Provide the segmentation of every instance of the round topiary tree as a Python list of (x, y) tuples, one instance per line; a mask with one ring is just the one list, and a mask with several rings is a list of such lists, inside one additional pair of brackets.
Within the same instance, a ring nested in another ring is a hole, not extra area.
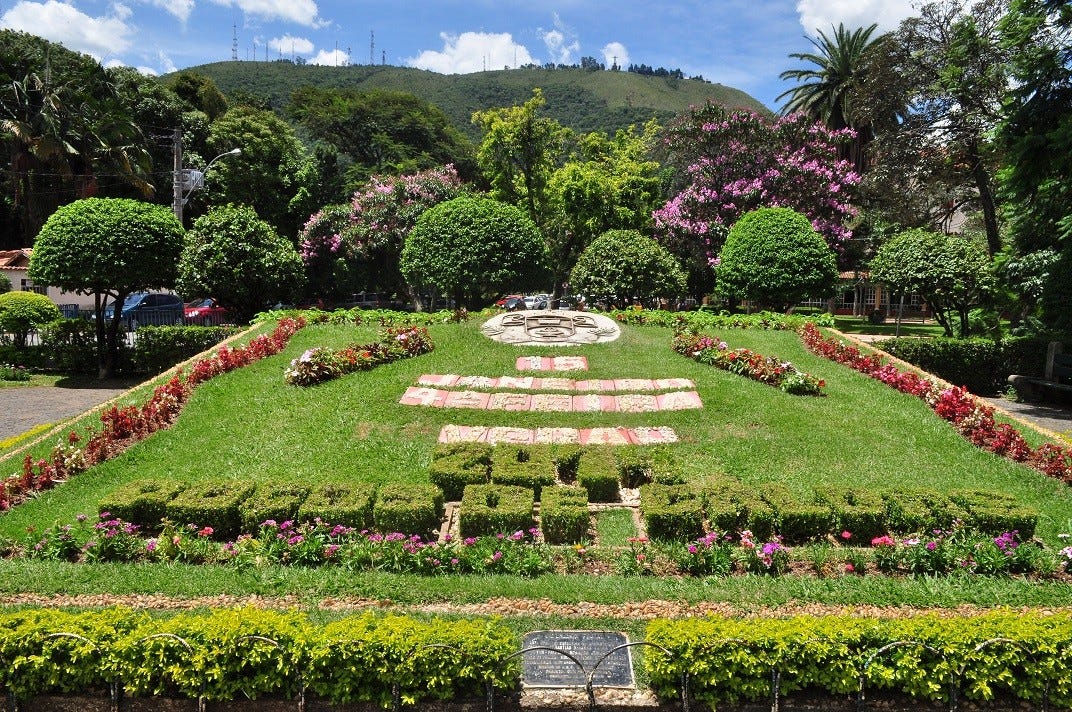
[(6, 293), (12, 290), (12, 284), (10, 280), (7, 275), (0, 273), (0, 294)]
[(511, 289), (527, 289), (537, 286), (545, 276), (546, 252), (540, 232), (530, 218), (519, 208), (487, 198), (463, 196), (438, 204), (423, 213), (405, 240), (400, 263), (401, 271), (408, 283), (417, 286), (431, 286), (453, 297), (458, 304), (470, 308), (479, 308), (489, 303), (492, 295)]
[(587, 295), (593, 300), (622, 305), (628, 301), (675, 297), (685, 293), (687, 276), (671, 253), (652, 239), (634, 230), (611, 230), (600, 235), (583, 251), (571, 273), (570, 282), (573, 291)]
[(46, 296), (32, 292), (18, 291), (0, 294), (0, 333), (11, 334), (15, 347), (20, 349), (25, 347), (29, 332), (62, 316), (58, 307)]
[(823, 238), (818, 234), (805, 216), (789, 208), (761, 208), (744, 214), (729, 232), (715, 271), (717, 292), (728, 297), (747, 299), (766, 309), (785, 311), (803, 300), (828, 296), (836, 287), (838, 276), (836, 257)]
[(120, 306), (131, 293), (156, 288), (169, 288), (174, 285), (177, 264), (183, 241), (183, 228), (168, 207), (129, 199), (105, 198), (86, 198), (60, 207), (48, 219), (36, 238), (27, 275), (36, 283), (52, 285), (66, 291), (95, 295), (94, 311), (96, 316), (99, 378), (112, 376), (117, 362), (119, 330), (122, 319), (121, 309), (116, 308), (110, 321), (106, 324), (103, 316), (106, 300)]
[(290, 241), (280, 236), (248, 206), (227, 205), (213, 209), (196, 220), (188, 233), (178, 266), (179, 273), (178, 288), (187, 298), (213, 296), (233, 314), (237, 323), (247, 321), (273, 303), (291, 300), (302, 288), (304, 281), (304, 267), (298, 252)]

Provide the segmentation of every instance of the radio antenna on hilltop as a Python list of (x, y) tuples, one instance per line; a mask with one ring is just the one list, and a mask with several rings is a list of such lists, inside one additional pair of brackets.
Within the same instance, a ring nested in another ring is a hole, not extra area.
[(369, 65), (375, 65), (374, 57), (375, 47), (374, 30), (370, 32), (370, 60)]
[(237, 27), (236, 22), (233, 26), (233, 35), (232, 40), (231, 57), (232, 61), (238, 61), (238, 46), (237, 31)]
[(384, 49), (382, 52), (382, 56), (381, 65), (385, 65), (386, 63), (386, 52)]

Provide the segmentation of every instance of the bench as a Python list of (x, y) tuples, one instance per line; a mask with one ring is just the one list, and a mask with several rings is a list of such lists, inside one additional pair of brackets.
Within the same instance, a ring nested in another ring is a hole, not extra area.
[(1072, 394), (1072, 354), (1063, 353), (1063, 345), (1059, 342), (1051, 342), (1048, 347), (1044, 372), (1044, 376), (1040, 378), (1014, 374), (1009, 376), (1007, 380), (1015, 389), (1020, 397), (1027, 401), (1042, 400), (1048, 393), (1066, 395)]

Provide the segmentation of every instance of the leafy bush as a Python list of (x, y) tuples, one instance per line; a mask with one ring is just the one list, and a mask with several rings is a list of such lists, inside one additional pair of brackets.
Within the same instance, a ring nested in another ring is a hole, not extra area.
[(831, 531), (832, 521), (830, 510), (826, 507), (805, 502), (792, 493), (788, 488), (779, 483), (767, 483), (759, 488), (759, 495), (773, 508), (779, 523), (777, 531), (789, 544), (799, 544), (825, 537)]
[(577, 292), (589, 295), (594, 300), (622, 306), (636, 299), (645, 301), (656, 298), (671, 298), (684, 294), (686, 287), (686, 275), (673, 255), (654, 240), (635, 230), (613, 230), (602, 234), (589, 245), (580, 256), (570, 275), (571, 288)]
[[(67, 373), (93, 373), (97, 371), (98, 360), (95, 325), (86, 319), (59, 319), (44, 325), (40, 331), (41, 351), (50, 368)], [(123, 339), (118, 344), (118, 357), (120, 366), (129, 360), (129, 347)]]
[(60, 310), (47, 296), (33, 292), (16, 291), (0, 293), (0, 335), (10, 334), (16, 347), (21, 348), (25, 347), (29, 333), (45, 324), (60, 318), (61, 314)]
[(388, 533), (398, 532), (411, 535), (424, 535), (438, 532), (444, 513), (444, 495), (440, 488), (431, 484), (412, 484), (392, 483), (379, 487), (373, 509), (374, 527), (381, 532)]
[(886, 533), (888, 529), (886, 504), (878, 493), (870, 490), (835, 487), (821, 487), (816, 490), (815, 495), (818, 502), (829, 507), (835, 530), (839, 531), (846, 543), (864, 544)]
[(517, 532), (525, 532), (534, 527), (533, 511), (534, 495), (531, 489), (520, 487), (490, 484), (491, 485), (470, 485), (466, 487), (461, 502), (459, 516), (459, 532), (464, 537), (472, 537)]
[(614, 456), (609, 448), (588, 448), (582, 452), (576, 472), (576, 483), (588, 491), (589, 501), (594, 502), (614, 502), (619, 500), (620, 477)]
[[(1052, 705), (1065, 706), (1071, 701), (1068, 691), (1072, 686), (1072, 661), (1063, 653), (1072, 631), (1072, 616), (1066, 613), (997, 610), (973, 616), (952, 617), (934, 614), (915, 617), (878, 619), (843, 616), (798, 616), (791, 618), (700, 618), (652, 621), (644, 637), (654, 645), (643, 661), (657, 696), (675, 700), (682, 675), (687, 673), (697, 699), (714, 707), (720, 703), (766, 700), (770, 693), (771, 668), (780, 669), (782, 693), (811, 689), (843, 697), (858, 690), (861, 661), (887, 644), (912, 640), (919, 645), (898, 646), (875, 658), (863, 673), (865, 689), (883, 688), (906, 694), (924, 703), (945, 698), (951, 678), (958, 676), (962, 695), (976, 701), (992, 697), (996, 689), (1009, 688), (1014, 696), (1037, 704), (1048, 688)], [(980, 645), (995, 638), (1006, 641), (999, 645)]]
[(441, 293), (454, 296), (459, 303), (471, 309), (482, 307), (490, 301), (489, 296), (510, 289), (525, 289), (538, 286), (544, 277), (546, 260), (544, 242), (537, 227), (522, 209), (491, 199), (472, 197), (459, 197), (431, 207), (421, 215), (405, 240), (400, 263), (401, 272), (409, 283), (436, 287)]
[(239, 332), (237, 327), (209, 326), (144, 326), (139, 328), (130, 360), (132, 370), (143, 373), (160, 373), (180, 362), (212, 348), (222, 341)]
[(751, 300), (766, 308), (782, 311), (806, 299), (827, 297), (834, 291), (838, 277), (836, 257), (824, 239), (815, 230), (807, 217), (789, 208), (759, 208), (741, 216), (730, 230), (720, 254), (720, 262), (716, 268), (716, 289), (723, 295)]
[(545, 540), (551, 544), (561, 544), (578, 543), (588, 538), (589, 528), (588, 494), (585, 489), (575, 486), (555, 486), (544, 489), (540, 505), (540, 528)]

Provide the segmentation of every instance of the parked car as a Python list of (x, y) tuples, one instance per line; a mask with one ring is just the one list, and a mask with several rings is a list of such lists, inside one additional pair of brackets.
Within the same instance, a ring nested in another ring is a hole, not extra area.
[(229, 322), (230, 318), (228, 310), (219, 304), (215, 298), (209, 297), (187, 302), (184, 308), (184, 316), (186, 324), (208, 326), (217, 325)]
[(505, 307), (507, 302), (513, 300), (519, 299), (523, 299), (523, 295), (515, 294), (510, 294), (512, 295), (507, 295), (499, 299), (494, 304), (499, 307)]
[(527, 309), (546, 309), (551, 296), (550, 294), (535, 294), (524, 297), (524, 301)]
[(508, 311), (526, 310), (526, 304), (524, 298), (520, 296), (513, 296), (506, 299), (499, 306)]
[[(182, 325), (184, 317), (184, 306), (179, 296), (171, 293), (147, 292), (138, 292), (130, 295), (126, 298), (121, 308), (121, 318), (127, 329), (132, 331), (143, 325)], [(114, 314), (114, 303), (105, 307), (104, 312), (104, 320), (111, 320)]]
[(372, 292), (360, 292), (362, 293), (352, 294), (350, 299), (339, 303), (337, 308), (348, 309), (354, 308), (367, 309), (376, 309), (381, 308), (383, 301), (378, 293)]

